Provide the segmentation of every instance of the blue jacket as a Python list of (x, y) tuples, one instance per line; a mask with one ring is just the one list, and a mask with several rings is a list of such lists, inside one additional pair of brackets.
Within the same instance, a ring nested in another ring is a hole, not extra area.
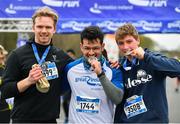
[[(146, 122), (151, 123), (157, 122), (155, 123), (160, 123), (169, 122), (168, 115), (168, 109), (166, 93), (166, 76), (173, 77), (180, 75), (180, 62), (174, 59), (168, 58), (158, 53), (152, 52), (146, 49), (145, 50), (144, 60), (138, 60), (136, 59), (133, 64), (127, 61), (125, 57), (123, 60), (121, 69), (123, 73), (123, 80), (125, 87), (125, 93), (123, 99), (123, 100), (116, 108), (114, 123), (144, 123)], [(130, 70), (124, 68), (128, 65), (132, 67)]]

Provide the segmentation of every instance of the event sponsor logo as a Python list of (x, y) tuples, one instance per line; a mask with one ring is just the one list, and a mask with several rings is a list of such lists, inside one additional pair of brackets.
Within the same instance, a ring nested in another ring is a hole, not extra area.
[(101, 12), (102, 11), (98, 8), (98, 4), (96, 3), (94, 3), (94, 6), (90, 8), (90, 11), (93, 13), (100, 14)]
[(125, 22), (121, 22), (107, 21), (102, 21), (104, 22), (100, 22), (96, 24), (98, 26), (102, 28), (107, 28), (109, 30), (114, 31), (120, 26), (124, 24), (125, 24)]
[(180, 13), (180, 7), (175, 7), (175, 11), (178, 13)]
[(43, 3), (50, 6), (59, 7), (66, 7), (70, 8), (79, 7), (79, 0), (63, 0), (65, 1), (59, 0), (42, 0)]
[(86, 22), (88, 23), (84, 22), (78, 22), (74, 21), (70, 21), (66, 23), (62, 23), (61, 28), (62, 26), (62, 30), (63, 29), (71, 28), (76, 31), (81, 31), (86, 27), (90, 26), (91, 24), (91, 22)]
[(148, 7), (146, 6), (153, 7), (166, 7), (167, 5), (167, 1), (169, 0), (128, 0), (128, 2), (134, 5), (139, 6), (145, 6)]
[(101, 86), (101, 85), (98, 78), (93, 78), (89, 76), (83, 76), (79, 78), (75, 78), (75, 82), (85, 82), (89, 85), (94, 86)]
[(160, 31), (163, 25), (163, 23), (161, 22), (152, 22), (154, 21), (149, 22), (144, 20), (140, 21), (139, 21), (135, 23), (132, 24), (136, 26), (136, 27), (140, 27), (146, 31)]
[[(144, 20), (136, 22), (132, 22), (132, 24), (139, 28), (141, 28), (146, 31), (160, 31), (162, 27), (162, 22), (152, 22), (154, 21), (149, 22)], [(102, 21), (104, 22), (100, 22), (96, 24), (98, 26), (102, 28), (105, 28), (111, 31), (113, 31), (117, 30), (118, 27), (121, 26), (127, 22), (125, 21), (120, 22), (108, 21)]]
[(39, 8), (41, 6), (24, 6), (26, 5), (22, 6), (18, 6), (20, 5), (16, 6), (11, 3), (10, 3), (8, 8), (5, 9), (5, 12), (9, 14), (16, 14), (18, 10), (19, 11), (32, 11), (33, 9), (33, 11)]
[(15, 12), (13, 4), (10, 4), (8, 8), (5, 9), (5, 12), (11, 14), (16, 14), (16, 10)]
[(94, 3), (94, 6), (92, 7), (90, 7), (89, 11), (96, 14), (101, 14), (103, 10), (132, 10), (133, 8), (133, 6), (125, 5), (108, 5), (110, 4), (106, 5), (99, 5), (98, 3)]
[(168, 23), (168, 28), (176, 28), (180, 29), (180, 21), (173, 21), (175, 22)]
[(129, 78), (128, 77), (128, 82), (125, 84), (126, 88), (136, 87), (137, 86), (141, 84), (145, 84), (151, 81), (152, 80), (152, 76), (147, 74), (144, 70), (138, 70), (137, 75), (137, 79), (132, 80)]

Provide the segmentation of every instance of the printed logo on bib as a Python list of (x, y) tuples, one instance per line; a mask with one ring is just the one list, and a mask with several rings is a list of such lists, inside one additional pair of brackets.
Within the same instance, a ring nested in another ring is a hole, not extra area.
[(42, 69), (44, 75), (46, 76), (47, 80), (50, 80), (58, 78), (58, 72), (55, 62), (46, 62), (41, 65)]
[(78, 96), (76, 98), (76, 110), (77, 112), (92, 113), (99, 113), (100, 107), (100, 99), (94, 98), (85, 98)]
[(125, 104), (124, 105), (124, 110), (127, 117), (128, 118), (138, 115), (147, 111), (147, 109), (144, 103), (142, 95), (140, 96), (135, 95), (127, 99)]

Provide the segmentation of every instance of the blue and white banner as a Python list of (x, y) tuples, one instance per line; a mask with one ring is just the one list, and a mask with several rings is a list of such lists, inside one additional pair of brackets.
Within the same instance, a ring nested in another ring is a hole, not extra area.
[(48, 6), (54, 9), (58, 12), (60, 18), (59, 19), (57, 30), (58, 33), (77, 33), (81, 31), (87, 26), (92, 25), (97, 25), (101, 27), (105, 33), (113, 33), (118, 27), (127, 22), (133, 23), (141, 33), (157, 33), (161, 32), (176, 33), (180, 32), (180, 0), (88, 0), (30, 0), (0, 0), (0, 20), (11, 19), (30, 19), (36, 9), (42, 6)]

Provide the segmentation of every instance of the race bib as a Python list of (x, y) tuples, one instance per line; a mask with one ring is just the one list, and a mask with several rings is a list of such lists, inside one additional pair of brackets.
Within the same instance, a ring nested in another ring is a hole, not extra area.
[(44, 75), (46, 76), (47, 80), (50, 80), (55, 79), (59, 77), (58, 74), (58, 72), (55, 62), (46, 62), (42, 64), (41, 67)]
[(147, 111), (147, 109), (144, 103), (142, 95), (140, 96), (135, 95), (127, 99), (125, 105), (124, 106), (124, 110), (127, 117), (128, 118), (138, 115)]
[(100, 99), (94, 98), (83, 98), (79, 96), (77, 96), (76, 99), (76, 110), (77, 112), (92, 113), (99, 113), (100, 107)]

